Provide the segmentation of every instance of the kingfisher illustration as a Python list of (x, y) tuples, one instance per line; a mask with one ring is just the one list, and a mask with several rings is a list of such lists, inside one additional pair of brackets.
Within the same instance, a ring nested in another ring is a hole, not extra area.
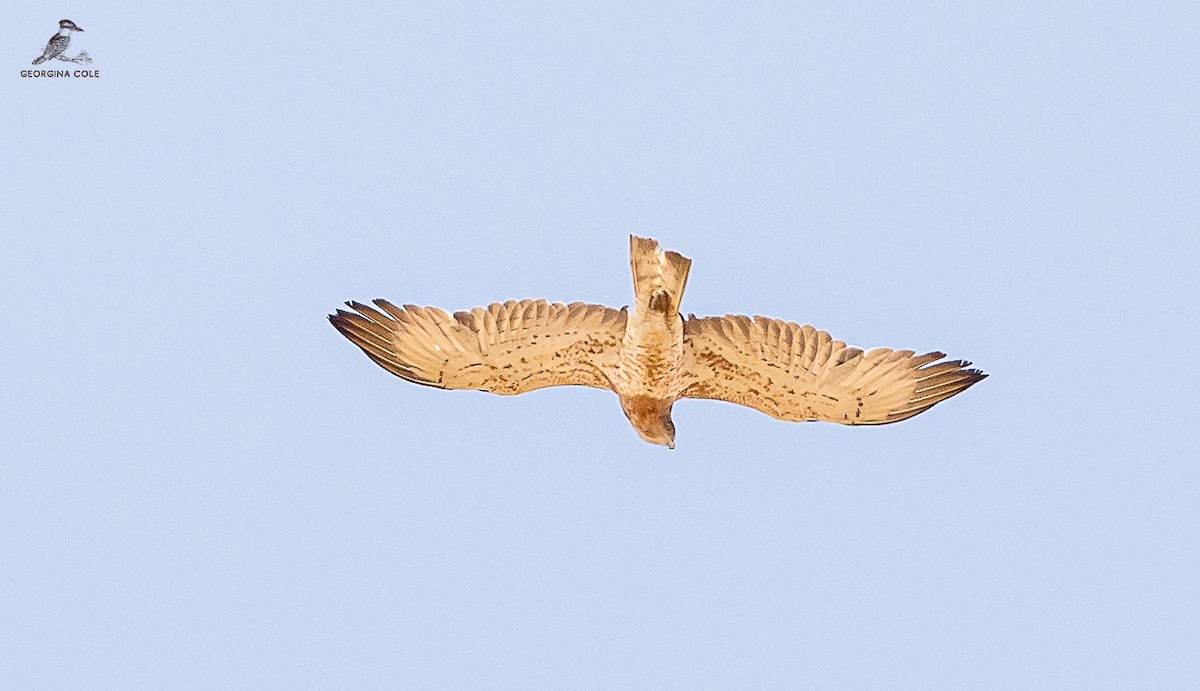
[(63, 54), (69, 45), (71, 38), (71, 32), (76, 31), (84, 32), (84, 30), (76, 25), (72, 20), (64, 19), (59, 21), (59, 31), (53, 36), (49, 40), (45, 48), (43, 55), (34, 60), (32, 64), (40, 64), (48, 60), (56, 58)]

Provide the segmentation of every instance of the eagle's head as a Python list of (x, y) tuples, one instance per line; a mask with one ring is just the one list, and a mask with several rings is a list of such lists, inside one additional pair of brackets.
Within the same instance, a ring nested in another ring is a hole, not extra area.
[(627, 396), (621, 398), (622, 407), (631, 424), (644, 441), (674, 449), (675, 429), (671, 416), (672, 401), (645, 396)]

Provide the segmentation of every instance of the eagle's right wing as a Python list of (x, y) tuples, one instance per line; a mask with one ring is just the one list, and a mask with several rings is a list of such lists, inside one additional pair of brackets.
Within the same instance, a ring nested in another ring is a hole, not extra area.
[(988, 376), (961, 360), (937, 362), (946, 356), (940, 351), (917, 356), (913, 351), (880, 348), (865, 352), (810, 326), (757, 316), (730, 315), (707, 318), (688, 317), (684, 325), (684, 354), (680, 375), (681, 397), (715, 399), (749, 406), (778, 419), (793, 421), (818, 420), (854, 425), (891, 423), (911, 417), (960, 392)]
[(398, 376), (414, 383), (448, 389), (477, 389), (499, 394), (517, 394), (549, 386), (578, 385), (610, 389), (619, 363), (627, 311), (578, 302), (567, 305), (539, 300), (510, 301), (450, 314), (438, 308), (407, 305), (400, 309), (384, 300), (374, 300), (377, 309), (358, 303), (347, 303), (355, 312), (339, 310), (329, 317), (334, 326), (379, 365)]

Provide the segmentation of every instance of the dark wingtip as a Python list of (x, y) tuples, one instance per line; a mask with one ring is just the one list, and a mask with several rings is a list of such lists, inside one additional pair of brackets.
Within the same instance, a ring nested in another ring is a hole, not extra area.
[(968, 362), (964, 362), (962, 366), (964, 373), (971, 375), (979, 379), (987, 378), (988, 374), (977, 368), (966, 368), (973, 363)]
[(347, 319), (346, 317), (346, 313), (339, 309), (333, 314), (326, 315), (332, 326), (344, 335), (347, 335), (345, 323)]

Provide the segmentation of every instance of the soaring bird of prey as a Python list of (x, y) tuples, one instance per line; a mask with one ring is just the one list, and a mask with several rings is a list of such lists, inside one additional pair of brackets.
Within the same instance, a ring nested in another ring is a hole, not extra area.
[(509, 301), (450, 314), (436, 307), (397, 306), (378, 298), (372, 307), (352, 301), (329, 317), (335, 327), (384, 369), (410, 382), (445, 389), (469, 389), (511, 395), (551, 386), (575, 385), (614, 390), (630, 423), (644, 441), (675, 448), (675, 428), (671, 416), (673, 403), (680, 398), (714, 399), (744, 405), (784, 421), (827, 421), (851, 425), (880, 425), (907, 419), (964, 390), (987, 376), (963, 360), (944, 361), (941, 351), (915, 356), (914, 351), (879, 348), (864, 352), (809, 326), (760, 316), (682, 317), (678, 311), (692, 262), (674, 251), (662, 251), (654, 240), (631, 236), (631, 264), (634, 287), (634, 305), (618, 309), (579, 302), (565, 304), (536, 300)]

